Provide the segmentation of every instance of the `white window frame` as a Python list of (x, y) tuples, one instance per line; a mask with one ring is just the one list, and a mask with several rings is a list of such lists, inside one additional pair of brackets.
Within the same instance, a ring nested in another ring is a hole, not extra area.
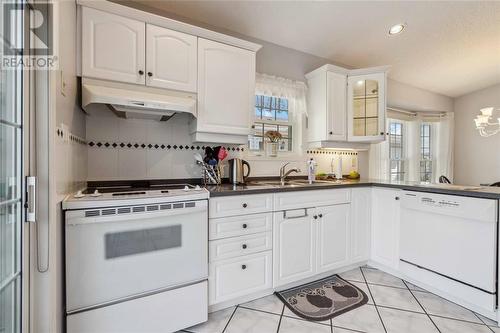
[[(292, 101), (285, 96), (281, 97), (268, 95), (264, 94), (260, 94), (256, 92), (254, 97), (261, 96), (266, 96), (276, 98), (284, 98), (288, 100), (288, 121), (271, 120), (259, 118), (256, 117), (255, 110), (255, 103), (252, 112), (252, 131), (254, 130), (253, 126), (257, 123), (263, 123), (263, 124), (287, 126), (291, 127), (291, 143), (288, 143), (292, 150), (284, 151), (278, 151), (278, 155), (281, 157), (291, 157), (297, 155), (298, 150), (297, 145), (297, 140), (299, 136), (297, 131), (300, 127), (295, 119), (293, 112), (290, 105)], [(260, 157), (264, 158), (267, 157), (265, 145), (265, 138), (263, 135), (263, 146), (262, 150), (257, 151), (255, 150), (251, 150), (247, 142), (247, 151), (249, 156), (256, 157)], [(254, 135), (250, 134), (249, 137)], [(274, 156), (273, 159), (277, 159)]]
[[(432, 123), (426, 122), (421, 122), (419, 130), (419, 139), (418, 137), (420, 143), (419, 152), (420, 157), (418, 161), (419, 180), (423, 182), (432, 182), (434, 175), (434, 149), (433, 145), (435, 136), (436, 138), (435, 128)], [(422, 134), (422, 130), (423, 126), (429, 126), (429, 157), (423, 157)], [(421, 168), (422, 163), (430, 163), (430, 173), (429, 177), (422, 177), (429, 172), (422, 173)]]
[[(394, 179), (397, 181), (403, 181), (407, 179), (408, 175), (407, 164), (407, 160), (406, 155), (407, 157), (406, 146), (406, 126), (404, 121), (395, 119), (389, 119), (388, 124), (389, 135), (388, 138), (388, 146), (389, 152), (388, 154), (389, 164), (387, 172), (388, 172), (388, 179), (393, 180), (391, 175), (402, 175), (402, 179)], [(391, 127), (392, 122), (393, 123), (401, 124), (401, 158), (397, 158), (395, 159), (391, 158), (391, 136), (395, 135), (391, 133)], [(393, 173), (391, 169), (391, 164), (394, 160), (400, 164), (399, 172)]]

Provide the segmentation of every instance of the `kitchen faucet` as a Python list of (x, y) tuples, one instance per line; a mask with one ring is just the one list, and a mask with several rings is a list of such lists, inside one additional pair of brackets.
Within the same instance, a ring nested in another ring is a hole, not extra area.
[(286, 162), (280, 169), (280, 180), (281, 186), (284, 186), (285, 184), (286, 177), (293, 172), (298, 173), (302, 172), (301, 171), (301, 170), (297, 168), (293, 168), (287, 171), (284, 170), (286, 170), (286, 166), (290, 164), (290, 162)]

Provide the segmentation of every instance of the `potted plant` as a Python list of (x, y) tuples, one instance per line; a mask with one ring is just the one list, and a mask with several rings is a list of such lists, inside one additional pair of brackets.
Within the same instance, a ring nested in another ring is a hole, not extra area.
[(272, 157), (276, 157), (278, 154), (278, 143), (282, 138), (282, 136), (280, 132), (276, 131), (268, 131), (264, 134), (269, 140), (270, 141), (266, 143), (266, 151), (268, 156)]

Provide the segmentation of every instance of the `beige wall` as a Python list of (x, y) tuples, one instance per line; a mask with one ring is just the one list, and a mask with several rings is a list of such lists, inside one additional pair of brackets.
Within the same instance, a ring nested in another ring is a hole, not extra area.
[[(455, 134), (454, 165), (455, 183), (475, 185), (483, 183), (490, 183), (500, 181), (500, 133), (490, 137), (481, 137), (478, 132), (473, 121), (476, 115), (480, 113), (479, 109), (484, 107), (493, 106), (500, 109), (500, 84), (465, 95), (455, 99), (454, 103), (455, 115)], [(500, 111), (497, 111), (495, 118), (500, 117)]]

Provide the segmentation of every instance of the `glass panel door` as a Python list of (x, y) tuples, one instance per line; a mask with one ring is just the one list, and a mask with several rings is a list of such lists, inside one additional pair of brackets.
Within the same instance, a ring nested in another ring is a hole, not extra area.
[(354, 136), (375, 136), (379, 134), (378, 124), (379, 110), (378, 112), (379, 98), (379, 85), (377, 80), (358, 80), (353, 87), (353, 132)]
[[(21, 207), (22, 193), (22, 136), (22, 71), (13, 69), (1, 68), (0, 73), (0, 332), (10, 333), (21, 332), (21, 300), (22, 234), (22, 211)], [(10, 25), (6, 27), (2, 22), (1, 33), (5, 44), (5, 34), (9, 34), (9, 40), (17, 45), (22, 39), (22, 9), (10, 12)], [(6, 1), (0, 0), (0, 6), (1, 10), (0, 15), (4, 19), (7, 14), (3, 10), (7, 10)], [(4, 48), (4, 44), (0, 44), (0, 47)]]
[(386, 105), (385, 90), (385, 72), (373, 73), (349, 76), (348, 79), (348, 140), (360, 142), (378, 142), (385, 139), (385, 109)]

